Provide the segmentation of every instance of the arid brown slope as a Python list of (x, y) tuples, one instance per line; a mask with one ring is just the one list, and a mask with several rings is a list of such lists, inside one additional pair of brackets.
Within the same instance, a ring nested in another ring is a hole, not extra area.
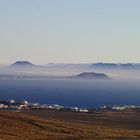
[(140, 123), (139, 114), (135, 113), (114, 113), (92, 114), (86, 114), (66, 112), (48, 111), (36, 111), (38, 110), (33, 111), (29, 110), (30, 111), (21, 112), (23, 113), (12, 111), (0, 111), (0, 140), (55, 140), (64, 140), (62, 139), (71, 140), (80, 140), (84, 139), (91, 140), (97, 139), (98, 140), (106, 139), (107, 140), (111, 139), (126, 140), (139, 140), (140, 138)]

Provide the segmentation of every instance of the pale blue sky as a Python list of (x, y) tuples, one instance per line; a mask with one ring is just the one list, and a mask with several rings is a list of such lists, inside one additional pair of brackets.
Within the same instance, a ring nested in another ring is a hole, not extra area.
[(44, 64), (52, 62), (57, 63), (61, 62), (68, 63), (86, 63), (103, 61), (104, 62), (140, 62), (140, 0), (0, 0), (0, 63), (12, 63), (17, 60), (28, 60), (34, 62), (32, 63)]

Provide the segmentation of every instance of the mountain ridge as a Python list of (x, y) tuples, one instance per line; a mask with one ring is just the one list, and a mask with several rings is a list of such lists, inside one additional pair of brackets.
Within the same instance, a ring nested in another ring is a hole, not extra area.
[(32, 63), (29, 61), (16, 61), (16, 62), (10, 65), (9, 67), (18, 67), (22, 66), (22, 67), (26, 66), (31, 67), (33, 66), (36, 67), (34, 66), (39, 67), (79, 67), (77, 68), (84, 67), (88, 68), (103, 69), (140, 69), (140, 63), (105, 63), (101, 62), (95, 63), (76, 63), (78, 64), (70, 63), (49, 63), (45, 65), (46, 64), (42, 65), (36, 65)]
[(17, 61), (9, 66), (13, 67), (26, 66), (35, 66), (35, 65), (28, 61)]
[(98, 63), (94, 63), (90, 66), (91, 68), (104, 69), (140, 69), (140, 63), (104, 63), (100, 62)]
[(107, 75), (103, 73), (87, 72), (83, 72), (83, 73), (77, 75), (73, 78), (87, 79), (98, 79), (111, 80), (111, 78)]

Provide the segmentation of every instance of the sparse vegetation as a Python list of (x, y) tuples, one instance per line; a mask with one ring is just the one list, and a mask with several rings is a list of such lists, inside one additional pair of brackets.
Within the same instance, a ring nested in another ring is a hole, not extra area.
[(56, 140), (64, 140), (62, 139), (71, 140), (79, 140), (83, 139), (85, 140), (89, 140), (98, 139), (96, 140), (104, 139), (109, 140), (114, 139), (123, 140), (139, 140), (140, 138), (140, 119), (139, 114), (138, 114), (134, 112), (109, 112), (98, 114), (90, 114), (65, 112), (51, 111), (43, 111), (31, 110), (22, 112), (10, 111), (2, 111), (1, 109), (0, 114), (0, 140)]

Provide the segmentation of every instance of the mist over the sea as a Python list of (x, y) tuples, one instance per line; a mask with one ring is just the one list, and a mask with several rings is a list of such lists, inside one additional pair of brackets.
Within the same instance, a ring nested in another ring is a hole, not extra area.
[[(34, 65), (28, 62), (17, 62), (14, 64), (0, 69), (0, 99), (3, 100), (13, 99), (18, 100), (27, 100), (31, 102), (37, 102), (47, 104), (58, 104), (66, 106), (92, 107), (104, 105), (116, 105), (114, 104), (123, 105), (140, 105), (140, 70), (132, 68), (131, 69), (109, 68), (97, 68), (91, 67), (91, 64), (55, 64), (51, 64), (42, 66)], [(112, 80), (96, 79), (72, 79), (67, 76), (75, 76), (84, 72), (89, 72), (102, 73), (112, 78)]]

